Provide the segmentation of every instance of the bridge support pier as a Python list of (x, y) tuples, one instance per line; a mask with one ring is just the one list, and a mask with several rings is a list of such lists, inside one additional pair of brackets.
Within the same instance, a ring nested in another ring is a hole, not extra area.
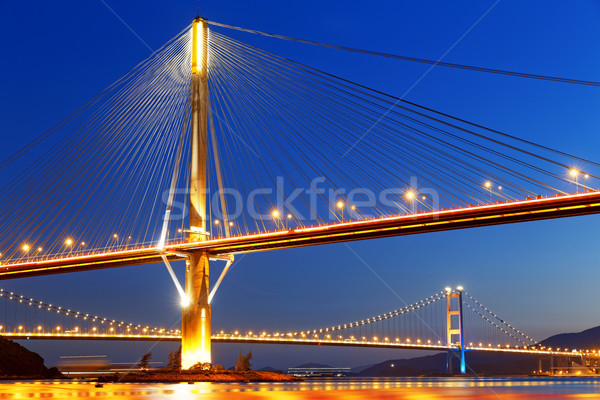
[(209, 256), (207, 252), (197, 252), (190, 255), (186, 263), (185, 289), (188, 300), (188, 304), (183, 308), (182, 325), (182, 349), (181, 353), (182, 361), (182, 369), (188, 369), (198, 362), (203, 363), (211, 363), (211, 308), (208, 302), (209, 290)]

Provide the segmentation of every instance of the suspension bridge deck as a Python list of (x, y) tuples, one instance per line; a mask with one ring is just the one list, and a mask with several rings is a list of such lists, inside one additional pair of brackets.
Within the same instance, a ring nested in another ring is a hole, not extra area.
[[(404, 215), (352, 221), (325, 225), (214, 239), (198, 242), (185, 242), (166, 245), (164, 250), (171, 260), (181, 259), (188, 252), (199, 250), (207, 250), (214, 256), (333, 243), (366, 239), (415, 234), (529, 221), (593, 214), (600, 213), (600, 191), (590, 191), (585, 193), (522, 200)], [(0, 280), (5, 279), (136, 265), (161, 262), (161, 250), (156, 246), (150, 246), (67, 256), (56, 258), (28, 260), (2, 265), (0, 272)]]
[[(411, 350), (438, 351), (459, 350), (458, 347), (437, 344), (401, 343), (392, 341), (362, 340), (306, 339), (278, 337), (246, 336), (217, 334), (211, 337), (211, 343), (245, 343), (262, 344), (327, 346), (381, 348)], [(41, 333), (31, 332), (29, 333), (3, 333), (2, 336), (14, 340), (87, 340), (110, 341), (158, 341), (181, 342), (181, 335), (162, 335), (158, 334), (138, 335), (114, 334), (97, 334)], [(545, 349), (524, 346), (524, 347), (476, 346), (465, 346), (465, 350), (483, 352), (497, 352), (522, 354), (568, 356), (576, 357), (584, 355), (588, 357), (600, 357), (600, 353), (584, 350), (575, 350)]]

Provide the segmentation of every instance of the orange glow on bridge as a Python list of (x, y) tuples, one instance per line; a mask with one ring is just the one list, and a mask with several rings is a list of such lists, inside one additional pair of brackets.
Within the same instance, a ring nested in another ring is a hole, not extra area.
[(591, 191), (586, 193), (557, 196), (458, 208), (437, 211), (344, 222), (294, 229), (286, 229), (270, 232), (219, 238), (196, 242), (183, 242), (166, 244), (162, 250), (156, 245), (134, 248), (68, 256), (57, 258), (28, 260), (5, 264), (0, 267), (0, 279), (5, 279), (126, 266), (161, 262), (161, 254), (166, 255), (171, 260), (181, 259), (188, 251), (207, 250), (213, 257), (221, 257), (231, 254), (290, 248), (358, 240), (460, 229), (600, 213), (600, 191)]

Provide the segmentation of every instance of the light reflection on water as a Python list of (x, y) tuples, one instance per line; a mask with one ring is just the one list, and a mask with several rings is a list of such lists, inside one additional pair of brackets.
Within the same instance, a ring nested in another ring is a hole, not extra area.
[(553, 394), (552, 399), (581, 397), (580, 395), (596, 395), (600, 397), (600, 377), (567, 377), (553, 378), (543, 377), (539, 378), (363, 378), (313, 379), (302, 382), (262, 383), (131, 384), (106, 384), (101, 388), (96, 388), (93, 383), (64, 381), (8, 382), (0, 383), (0, 399), (16, 399), (47, 398), (58, 399), (101, 398), (121, 400), (145, 399), (150, 400), (159, 399), (182, 400), (238, 398), (245, 399), (278, 399), (284, 397), (291, 400), (299, 400), (317, 397), (321, 399), (379, 398), (384, 399), (410, 399), (421, 398), (440, 399), (461, 398), (498, 399), (515, 398), (522, 399)]

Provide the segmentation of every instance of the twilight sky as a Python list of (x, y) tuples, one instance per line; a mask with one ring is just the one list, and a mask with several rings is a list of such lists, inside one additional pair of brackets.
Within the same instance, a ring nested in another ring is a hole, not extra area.
[[(419, 299), (451, 285), (462, 284), (474, 297), (534, 338), (600, 325), (597, 254), (598, 215), (577, 218), (341, 244), (247, 255), (238, 259), (213, 302), (213, 329), (284, 330), (342, 323), (384, 312)], [(201, 2), (200, 15), (219, 22), (313, 40), (421, 58), (438, 59), (447, 52), (443, 61), (579, 79), (600, 81), (600, 3), (590, 0), (566, 3), (552, 0), (457, 1), (310, 1), (298, 2), (233, 0), (226, 2)], [(1, 160), (56, 123), (150, 54), (191, 22), (198, 2), (127, 1), (101, 0), (53, 2), (0, 2), (0, 34), (2, 41), (0, 108)], [(436, 67), (420, 80), (429, 66), (348, 53), (221, 30), (228, 35), (336, 75), (479, 124), (599, 162), (598, 108), (600, 93), (598, 88), (538, 81)], [(6, 281), (1, 286), (23, 295), (78, 310), (127, 321), (166, 326), (179, 323), (180, 313), (176, 291), (163, 265), (152, 265)], [(389, 351), (256, 346), (254, 366), (286, 367), (312, 360), (338, 366), (354, 366), (412, 354)], [(149, 344), (55, 343), (26, 343), (53, 363), (59, 355), (106, 354), (114, 361), (133, 361), (148, 348)], [(250, 350), (249, 345), (215, 345), (215, 362), (231, 366), (239, 350)], [(160, 344), (154, 349), (156, 361), (164, 360), (174, 344)], [(367, 263), (397, 294), (390, 292), (363, 263)], [(212, 275), (216, 277), (222, 265), (215, 264)], [(179, 274), (183, 280), (183, 265), (177, 265)]]

